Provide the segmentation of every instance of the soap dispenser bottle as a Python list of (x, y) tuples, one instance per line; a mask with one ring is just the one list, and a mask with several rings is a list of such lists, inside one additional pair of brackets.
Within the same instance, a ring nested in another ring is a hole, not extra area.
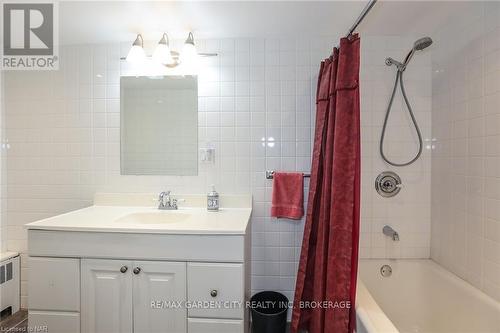
[(207, 198), (207, 210), (210, 211), (218, 211), (219, 209), (219, 195), (217, 191), (215, 189), (215, 185), (211, 185), (211, 191), (208, 193)]

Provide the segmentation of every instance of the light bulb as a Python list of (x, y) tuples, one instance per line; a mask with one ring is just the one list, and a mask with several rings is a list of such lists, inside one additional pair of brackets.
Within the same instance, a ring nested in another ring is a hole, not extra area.
[(141, 62), (146, 58), (145, 53), (143, 48), (139, 46), (134, 45), (130, 50), (126, 58), (127, 62), (136, 63)]
[(138, 34), (126, 58), (127, 63), (128, 62), (135, 63), (143, 62), (145, 60), (146, 56), (143, 47), (143, 40), (142, 35)]
[(198, 68), (198, 56), (194, 42), (194, 38), (192, 33), (190, 32), (187, 38), (180, 56), (180, 60), (182, 65), (187, 72), (192, 73), (196, 72)]
[(169, 46), (168, 36), (164, 33), (162, 38), (159, 42), (153, 54), (153, 60), (158, 63), (167, 65), (170, 64), (174, 63)]

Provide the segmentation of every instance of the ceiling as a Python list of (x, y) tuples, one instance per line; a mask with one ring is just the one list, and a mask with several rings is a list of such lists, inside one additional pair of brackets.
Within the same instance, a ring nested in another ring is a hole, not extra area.
[[(146, 40), (156, 40), (165, 30), (174, 38), (184, 38), (188, 31), (193, 31), (197, 37), (208, 38), (309, 35), (325, 35), (334, 36), (346, 33), (366, 4), (364, 1), (183, 1), (61, 1), (59, 9), (60, 41), (62, 45), (134, 40), (136, 33), (142, 32)], [(465, 2), (407, 1), (379, 1), (357, 31), (371, 35), (402, 35), (429, 34), (437, 29), (460, 10), (464, 10)]]

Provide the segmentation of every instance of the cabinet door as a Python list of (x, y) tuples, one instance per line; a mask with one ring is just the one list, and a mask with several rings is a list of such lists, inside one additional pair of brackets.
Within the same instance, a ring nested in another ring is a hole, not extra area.
[(80, 260), (71, 258), (29, 257), (29, 276), (33, 278), (28, 278), (28, 306), (30, 310), (40, 310), (67, 311), (80, 312)]
[(81, 281), (81, 324), (82, 332), (87, 333), (132, 333), (132, 262), (119, 260), (82, 259), (81, 272), (82, 276)]
[(163, 262), (135, 261), (134, 266), (133, 287), (134, 329), (134, 333), (154, 333), (158, 332), (179, 333), (186, 333), (186, 324), (187, 312), (185, 308), (186, 292), (186, 264), (178, 262)]

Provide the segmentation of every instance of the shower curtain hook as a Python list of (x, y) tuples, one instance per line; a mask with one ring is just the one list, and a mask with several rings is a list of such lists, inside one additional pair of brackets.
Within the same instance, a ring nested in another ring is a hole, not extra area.
[(347, 37), (349, 41), (353, 41), (355, 38), (356, 35), (357, 37), (357, 33), (353, 32), (351, 32)]

